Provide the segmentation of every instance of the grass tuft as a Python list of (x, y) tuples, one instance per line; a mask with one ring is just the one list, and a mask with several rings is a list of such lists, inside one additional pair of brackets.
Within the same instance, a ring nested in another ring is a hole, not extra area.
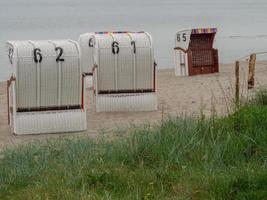
[(266, 106), (267, 104), (267, 89), (259, 89), (261, 90), (257, 91), (252, 101), (252, 103), (258, 105), (262, 105)]

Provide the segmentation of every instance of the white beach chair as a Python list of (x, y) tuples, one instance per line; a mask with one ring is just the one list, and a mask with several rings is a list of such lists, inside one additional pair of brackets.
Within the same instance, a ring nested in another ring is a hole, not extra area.
[(13, 74), (10, 82), (9, 99), (9, 107), (10, 123), (15, 134), (33, 134), (48, 133), (69, 132), (86, 130), (87, 126), (86, 116), (85, 93), (84, 81), (80, 61), (80, 49), (77, 42), (70, 40), (66, 40), (52, 41), (49, 40), (45, 41), (8, 41), (7, 44), (9, 55), (11, 65), (13, 69)]
[[(80, 41), (85, 44), (81, 44), (82, 57), (86, 57), (84, 59), (85, 69), (93, 72), (93, 82), (94, 96), (96, 107), (96, 112), (127, 111), (148, 111), (157, 110), (156, 77), (156, 71), (154, 63), (154, 56), (151, 36), (145, 32), (97, 32), (95, 33), (82, 34)], [(86, 54), (90, 54), (88, 58)]]

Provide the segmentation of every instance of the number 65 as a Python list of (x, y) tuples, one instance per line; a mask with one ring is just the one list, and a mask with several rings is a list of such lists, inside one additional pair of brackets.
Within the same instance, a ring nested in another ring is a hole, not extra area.
[[(182, 36), (182, 41), (185, 42), (186, 42), (186, 33), (183, 33)], [(181, 35), (179, 34), (177, 34), (177, 41), (180, 42), (181, 40)]]

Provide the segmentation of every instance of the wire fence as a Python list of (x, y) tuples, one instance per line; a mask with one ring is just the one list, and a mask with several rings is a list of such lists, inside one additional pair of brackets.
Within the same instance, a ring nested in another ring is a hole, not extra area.
[[(247, 55), (243, 57), (242, 57), (236, 61), (240, 61), (241, 63), (241, 61), (245, 62), (243, 61), (248, 62), (249, 62), (249, 58), (251, 54)], [(267, 54), (267, 52), (263, 51), (265, 52), (256, 52), (252, 54), (261, 55)], [(245, 60), (244, 61), (244, 59), (245, 59)]]
[[(240, 93), (240, 78), (239, 63), (242, 63), (240, 62), (247, 64), (246, 67), (248, 73), (247, 82), (248, 91), (251, 89), (253, 89), (255, 85), (255, 72), (262, 74), (263, 74), (267, 73), (267, 62), (265, 61), (257, 61), (257, 56), (262, 55), (267, 55), (267, 52), (265, 51), (261, 52), (256, 52), (246, 56), (242, 57), (235, 62), (235, 100), (239, 105)], [(260, 69), (257, 68), (261, 67), (260, 68)]]

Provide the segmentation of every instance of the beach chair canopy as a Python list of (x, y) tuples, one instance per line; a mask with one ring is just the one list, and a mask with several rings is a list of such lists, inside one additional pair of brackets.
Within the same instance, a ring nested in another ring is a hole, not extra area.
[[(97, 67), (97, 89), (99, 93), (113, 93), (151, 91), (155, 90), (155, 78), (154, 59), (152, 41), (151, 36), (145, 32), (98, 32), (86, 34), (87, 38), (86, 45), (81, 44), (82, 52), (82, 58), (89, 60), (84, 62), (91, 66), (89, 69), (95, 64)], [(87, 50), (83, 50), (85, 46)], [(83, 58), (88, 55), (88, 58)]]
[(82, 72), (80, 62), (80, 53), (79, 46), (75, 41), (69, 40), (60, 40), (56, 41), (49, 40), (45, 41), (11, 41), (7, 42), (10, 63), (13, 68), (13, 73), (16, 79), (15, 83), (16, 91), (16, 103), (18, 111), (31, 111), (78, 108), (82, 106)]
[(201, 29), (193, 29), (183, 30), (176, 33), (175, 43), (175, 47), (176, 49), (180, 49), (184, 51), (202, 49), (209, 49), (213, 48), (213, 44), (215, 36), (217, 32), (217, 29), (215, 28), (203, 28)]

